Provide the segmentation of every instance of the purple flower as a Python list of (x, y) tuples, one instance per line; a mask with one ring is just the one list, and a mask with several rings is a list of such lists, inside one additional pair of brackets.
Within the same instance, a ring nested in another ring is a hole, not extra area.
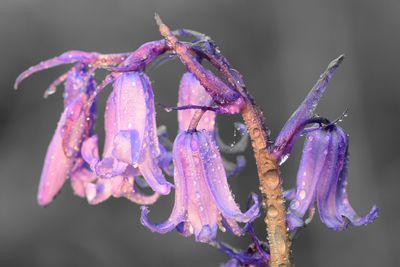
[(153, 190), (161, 194), (165, 195), (169, 193), (172, 186), (165, 178), (159, 165), (160, 149), (157, 133), (155, 118), (154, 98), (149, 79), (144, 73), (137, 72), (125, 73), (118, 77), (114, 84), (115, 118), (115, 135), (113, 139), (113, 150), (112, 154), (115, 159), (126, 163), (138, 169), (146, 181)]
[(272, 152), (280, 163), (281, 164), (287, 159), (296, 141), (301, 134), (311, 118), (313, 117), (313, 113), (328, 84), (328, 83), (344, 58), (343, 54), (329, 64), (325, 72), (321, 74), (319, 79), (301, 104), (284, 125), (275, 141)]
[(253, 205), (244, 214), (240, 211), (229, 188), (222, 160), (217, 147), (214, 141), (206, 131), (186, 131), (179, 134), (174, 142), (173, 151), (175, 194), (175, 202), (173, 210), (168, 220), (163, 223), (154, 225), (148, 220), (148, 211), (147, 207), (142, 207), (142, 215), (141, 220), (144, 225), (154, 232), (163, 233), (169, 232), (175, 228), (185, 236), (194, 234), (197, 241), (204, 242), (209, 242), (215, 239), (217, 232), (218, 225), (222, 218), (231, 229), (236, 229), (235, 234), (239, 235), (245, 232), (240, 231), (237, 222), (250, 222), (259, 216), (259, 208), (257, 196), (253, 195)]
[(51, 142), (48, 148), (40, 180), (38, 196), (38, 203), (42, 206), (49, 204), (61, 189), (68, 176), (72, 174), (73, 178), (71, 180), (74, 191), (78, 195), (82, 195), (82, 187), (80, 178), (86, 181), (93, 180), (93, 177), (84, 170), (84, 163), (80, 156), (80, 151), (81, 145), (85, 138), (91, 134), (93, 127), (95, 116), (94, 104), (89, 104), (88, 101), (96, 86), (93, 75), (95, 67), (89, 67), (90, 64), (97, 64), (98, 61), (109, 64), (116, 64), (124, 59), (124, 55), (120, 54), (110, 55), (102, 55), (95, 53), (90, 53), (79, 51), (70, 51), (59, 56), (42, 62), (35, 66), (31, 67), (19, 75), (15, 84), (15, 89), (25, 79), (34, 73), (39, 71), (63, 64), (79, 62), (67, 72), (54, 81), (45, 92), (45, 97), (55, 92), (56, 87), (60, 84), (64, 82), (64, 103), (65, 109), (61, 116)]
[[(186, 72), (181, 79), (179, 89), (179, 95), (178, 106), (186, 106), (190, 105), (207, 106), (212, 103), (212, 98), (192, 73)], [(205, 111), (200, 120), (197, 126), (197, 129), (206, 130), (212, 133), (215, 131), (215, 122), (216, 116), (215, 112), (211, 111)], [(188, 109), (184, 110), (179, 110), (178, 113), (179, 131), (186, 131), (189, 127), (189, 125), (194, 115), (197, 110), (193, 109)]]
[(44, 167), (42, 172), (39, 186), (38, 199), (39, 204), (44, 206), (50, 203), (62, 187), (65, 181), (73, 170), (83, 163), (80, 157), (80, 148), (84, 139), (91, 133), (94, 121), (94, 110), (87, 105), (88, 98), (93, 90), (95, 85), (93, 77), (84, 77), (87, 73), (84, 68), (79, 70), (80, 75), (76, 75), (66, 81), (73, 83), (73, 79), (79, 80), (80, 83), (82, 78), (86, 83), (82, 83), (79, 92), (76, 92), (74, 86), (66, 86), (64, 101), (65, 103), (65, 109), (58, 124), (56, 131), (49, 146), (46, 156)]
[[(211, 97), (193, 74), (187, 71), (181, 78), (179, 89), (179, 94), (178, 107), (193, 106), (208, 106), (214, 102)], [(206, 130), (216, 141), (219, 147), (223, 152), (232, 154), (242, 152), (246, 149), (248, 142), (248, 135), (244, 125), (240, 123), (235, 123), (235, 127), (239, 129), (242, 138), (234, 145), (226, 145), (218, 135), (216, 124), (216, 114), (212, 111), (205, 111), (198, 123), (196, 129), (201, 130)], [(223, 158), (224, 166), (228, 173), (228, 177), (236, 176), (246, 165), (246, 161), (243, 155), (236, 156), (236, 163), (233, 163)], [(193, 109), (178, 110), (178, 123), (180, 132), (188, 130), (189, 126), (194, 115), (199, 110)]]
[(307, 211), (313, 208), (316, 201), (320, 217), (323, 223), (328, 227), (337, 231), (345, 229), (350, 224), (356, 226), (365, 225), (372, 222), (378, 216), (378, 209), (374, 206), (368, 214), (364, 217), (359, 217), (351, 206), (346, 192), (347, 180), (348, 150), (348, 138), (342, 129), (332, 124), (307, 134), (299, 169), (297, 175), (297, 185), (296, 192), (293, 196), (288, 211), (287, 220), (289, 229), (293, 230), (304, 225), (303, 219)]

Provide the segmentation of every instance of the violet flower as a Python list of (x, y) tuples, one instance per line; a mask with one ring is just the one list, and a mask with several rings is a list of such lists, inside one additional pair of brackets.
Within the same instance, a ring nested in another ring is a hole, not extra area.
[[(286, 123), (279, 134), (272, 150), (275, 157), (282, 163), (286, 160), (299, 136), (304, 133), (308, 133), (304, 146), (303, 153), (297, 177), (297, 189), (286, 193), (287, 199), (292, 200), (288, 212), (287, 220), (288, 226), (291, 231), (306, 224), (309, 219), (304, 219), (307, 210), (313, 215), (314, 202), (317, 202), (318, 210), (322, 221), (330, 228), (337, 230), (342, 230), (350, 223), (354, 225), (364, 225), (373, 221), (377, 215), (378, 209), (374, 206), (368, 215), (362, 218), (357, 215), (349, 204), (346, 191), (348, 139), (342, 129), (325, 119), (313, 116), (313, 112), (328, 83), (344, 57), (340, 56), (329, 64), (326, 70), (298, 108)], [(315, 122), (321, 125), (314, 128), (304, 129), (307, 125)]]
[(114, 158), (130, 165), (139, 170), (141, 174), (152, 189), (157, 192), (165, 195), (169, 193), (172, 186), (165, 178), (159, 165), (159, 160), (160, 152), (155, 119), (154, 98), (149, 79), (146, 74), (139, 72), (125, 73), (118, 77), (114, 84), (114, 93), (116, 111), (115, 111), (116, 134), (114, 137), (113, 145), (114, 149), (112, 153)]
[(124, 54), (103, 55), (96, 53), (91, 53), (79, 51), (70, 51), (59, 56), (42, 62), (30, 68), (22, 73), (18, 76), (14, 87), (17, 88), (22, 81), (34, 73), (56, 66), (63, 64), (78, 63), (67, 72), (54, 81), (45, 92), (45, 97), (55, 92), (58, 85), (64, 83), (64, 105), (65, 109), (58, 123), (56, 131), (48, 148), (40, 180), (38, 196), (38, 203), (42, 206), (49, 204), (61, 189), (68, 176), (73, 174), (74, 179), (71, 179), (73, 188), (76, 194), (82, 196), (82, 182), (92, 181), (94, 178), (85, 168), (84, 163), (80, 155), (80, 148), (82, 143), (87, 136), (91, 135), (93, 128), (95, 116), (95, 107), (94, 103), (89, 104), (88, 101), (94, 91), (96, 86), (93, 75), (96, 67), (100, 62), (103, 64), (117, 64), (126, 58)]
[(65, 109), (61, 117), (54, 135), (47, 151), (44, 167), (41, 176), (38, 195), (38, 201), (41, 206), (49, 204), (61, 189), (65, 181), (73, 170), (80, 167), (82, 163), (79, 153), (80, 147), (85, 137), (89, 135), (92, 130), (94, 119), (94, 107), (87, 106), (87, 101), (94, 89), (95, 85), (94, 78), (84, 65), (78, 65), (69, 75), (66, 83), (64, 97)]
[[(178, 107), (203, 106), (207, 106), (213, 103), (213, 101), (211, 97), (193, 74), (187, 71), (182, 77), (180, 83), (179, 90)], [(234, 145), (226, 145), (218, 135), (216, 124), (216, 115), (214, 111), (205, 111), (202, 115), (195, 129), (207, 131), (215, 140), (222, 152), (231, 154), (243, 152), (246, 148), (249, 140), (247, 130), (243, 124), (239, 123), (235, 123), (235, 127), (240, 131), (241, 139)], [(246, 166), (246, 161), (243, 155), (237, 155), (235, 164), (223, 158), (224, 167), (227, 172), (227, 176), (230, 177), (236, 176)], [(198, 110), (196, 109), (186, 109), (182, 110), (178, 110), (178, 123), (180, 132), (188, 130), (193, 117)]]
[(350, 204), (348, 198), (346, 189), (347, 183), (348, 147), (348, 138), (342, 129), (334, 125), (327, 125), (329, 126), (308, 133), (306, 139), (303, 150), (303, 154), (297, 176), (297, 186), (295, 195), (292, 200), (288, 210), (287, 220), (289, 229), (293, 230), (304, 225), (303, 218), (308, 210), (312, 209), (316, 201), (321, 220), (326, 226), (337, 231), (345, 229), (350, 224), (356, 226), (365, 225), (370, 223), (378, 216), (378, 209), (375, 205), (366, 216), (362, 217), (358, 216)]
[(298, 137), (302, 134), (303, 130), (307, 125), (314, 114), (313, 113), (317, 105), (320, 98), (321, 98), (327, 87), (328, 83), (345, 57), (342, 55), (331, 62), (328, 66), (325, 72), (321, 74), (319, 79), (298, 108), (284, 125), (275, 141), (272, 152), (281, 164), (287, 159)]
[(240, 211), (229, 188), (221, 157), (214, 141), (206, 131), (186, 131), (180, 133), (175, 140), (173, 150), (175, 192), (175, 202), (173, 210), (168, 220), (160, 224), (152, 224), (148, 218), (148, 211), (147, 207), (142, 207), (142, 214), (141, 218), (142, 224), (154, 232), (163, 233), (169, 232), (175, 228), (186, 237), (194, 233), (196, 241), (205, 242), (209, 242), (215, 239), (218, 226), (223, 218), (226, 224), (230, 229), (234, 229), (235, 235), (241, 235), (245, 232), (238, 226), (237, 222), (250, 222), (259, 216), (259, 208), (257, 196), (253, 195), (253, 205), (244, 214)]

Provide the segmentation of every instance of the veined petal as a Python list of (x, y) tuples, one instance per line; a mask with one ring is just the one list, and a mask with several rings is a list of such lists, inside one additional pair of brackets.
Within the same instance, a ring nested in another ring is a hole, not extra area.
[[(179, 89), (179, 94), (178, 107), (181, 106), (194, 105), (205, 106), (211, 103), (212, 99), (204, 88), (193, 74), (189, 72), (186, 72), (181, 79)], [(214, 131), (215, 123), (215, 112), (210, 111), (206, 111), (202, 116), (198, 124), (197, 129), (203, 129), (212, 132)], [(179, 131), (186, 131), (188, 128), (191, 121), (196, 110), (192, 109), (178, 111)]]
[(91, 120), (92, 118), (86, 116), (86, 107), (87, 95), (82, 93), (73, 100), (66, 108), (66, 119), (64, 125), (62, 129), (63, 141), (63, 146), (65, 154), (69, 157), (76, 157), (79, 152), (81, 148), (81, 145), (84, 139), (89, 132), (92, 124)]
[(143, 156), (143, 162), (139, 165), (138, 169), (145, 179), (146, 181), (153, 190), (161, 194), (165, 195), (169, 194), (170, 190), (173, 185), (166, 180), (158, 164), (158, 159), (154, 157), (149, 149), (145, 149)]
[(331, 139), (329, 132), (322, 130), (318, 130), (308, 134), (304, 144), (302, 156), (297, 174), (297, 187), (294, 195), (288, 210), (287, 220), (289, 229), (293, 230), (304, 225), (303, 219), (308, 209), (312, 207), (315, 200), (315, 193), (318, 181), (325, 165)]
[(104, 120), (105, 130), (105, 140), (103, 152), (103, 159), (96, 163), (94, 170), (100, 176), (104, 178), (109, 178), (118, 175), (122, 174), (125, 170), (127, 168), (128, 164), (118, 160), (113, 157), (114, 139), (117, 133), (116, 110), (115, 95), (113, 91), (109, 96), (107, 102), (105, 110)]
[(323, 223), (330, 228), (337, 230), (343, 230), (346, 226), (346, 222), (337, 211), (336, 195), (338, 183), (339, 175), (344, 166), (345, 156), (346, 158), (347, 143), (345, 140), (341, 139), (336, 130), (337, 129), (328, 129), (324, 131), (329, 133), (331, 139), (329, 147), (327, 149), (327, 155), (325, 163), (318, 182), (316, 195), (318, 210)]
[(275, 142), (273, 150), (273, 154), (279, 159), (283, 158), (284, 160), (289, 155), (293, 147), (295, 142), (300, 135), (302, 131), (306, 125), (307, 120), (311, 118), (319, 100), (327, 87), (328, 83), (337, 69), (340, 63), (343, 61), (344, 57), (342, 54), (341, 56), (331, 62), (324, 73), (320, 75), (320, 78), (300, 105), (285, 124), (279, 134)]
[(146, 118), (147, 114), (148, 98), (139, 73), (136, 72), (132, 73), (125, 73), (119, 76), (114, 83), (114, 90), (116, 106), (117, 135), (114, 140), (114, 156), (119, 159), (133, 165), (137, 165), (139, 161), (145, 135), (147, 130), (147, 122)]
[(54, 135), (48, 148), (43, 169), (41, 175), (39, 187), (38, 196), (37, 196), (39, 205), (44, 206), (50, 203), (61, 189), (71, 170), (74, 164), (74, 159), (66, 156), (63, 149), (63, 144), (62, 131), (67, 115), (67, 110), (65, 110), (61, 117)]
[(184, 168), (188, 167), (183, 165), (181, 159), (189, 156), (184, 148), (184, 135), (178, 135), (175, 141), (173, 149), (174, 174), (175, 194), (175, 201), (174, 205), (173, 210), (168, 220), (162, 223), (158, 224), (154, 224), (149, 221), (148, 216), (149, 211), (147, 207), (143, 206), (141, 208), (142, 212), (141, 216), (141, 220), (142, 224), (154, 232), (163, 233), (169, 232), (181, 223), (185, 221), (186, 213), (187, 213), (188, 201), (187, 184), (184, 175)]
[(67, 106), (81, 93), (91, 94), (95, 90), (96, 84), (93, 75), (93, 71), (89, 71), (87, 65), (78, 63), (74, 67), (68, 74), (65, 84), (65, 89), (63, 94), (64, 100), (64, 105)]
[(201, 163), (208, 186), (216, 204), (223, 215), (227, 218), (233, 218), (240, 222), (249, 222), (255, 217), (257, 217), (259, 212), (259, 206), (257, 196), (253, 195), (253, 200), (254, 204), (244, 213), (241, 212), (233, 197), (232, 193), (229, 188), (226, 175), (218, 148), (212, 139), (210, 135), (204, 132), (193, 132), (193, 140), (198, 143), (198, 151), (193, 151), (200, 154)]
[(172, 186), (165, 178), (159, 166), (158, 157), (160, 152), (155, 124), (155, 120), (154, 99), (148, 78), (142, 73), (126, 73), (120, 76), (116, 81), (114, 85), (116, 108), (117, 124), (118, 132), (114, 139), (114, 156), (118, 159), (139, 168), (141, 173), (153, 190), (162, 194), (168, 194)]
[(218, 226), (218, 219), (219, 211), (210, 192), (203, 173), (200, 155), (198, 152), (199, 148), (199, 142), (193, 134), (182, 134), (186, 135), (183, 146), (186, 151), (187, 157), (180, 159), (185, 167), (183, 170), (187, 183), (188, 201), (188, 220), (194, 230), (196, 241), (205, 242), (209, 242), (216, 237)]
[(373, 206), (369, 213), (365, 217), (360, 217), (354, 210), (350, 204), (348, 199), (346, 187), (347, 187), (347, 177), (348, 171), (347, 173), (348, 163), (348, 138), (344, 132), (340, 127), (337, 127), (337, 131), (339, 136), (346, 144), (346, 150), (345, 157), (342, 169), (339, 175), (339, 178), (336, 195), (336, 203), (339, 214), (344, 217), (349, 221), (351, 225), (358, 226), (365, 225), (371, 223), (378, 215), (378, 208), (375, 206)]

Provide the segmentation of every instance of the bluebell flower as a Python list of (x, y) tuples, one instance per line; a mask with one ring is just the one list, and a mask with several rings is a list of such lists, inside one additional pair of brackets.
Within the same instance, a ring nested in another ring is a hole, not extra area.
[(179, 134), (174, 143), (173, 152), (175, 195), (175, 202), (173, 210), (168, 220), (160, 224), (154, 224), (149, 221), (147, 207), (142, 207), (142, 215), (141, 220), (144, 225), (154, 232), (165, 233), (170, 231), (176, 228), (181, 233), (186, 236), (194, 234), (197, 241), (204, 242), (210, 242), (215, 239), (217, 232), (218, 226), (223, 218), (225, 224), (236, 234), (241, 235), (245, 233), (239, 229), (238, 221), (246, 223), (252, 221), (259, 216), (259, 208), (257, 196), (253, 194), (253, 204), (244, 214), (240, 211), (229, 188), (226, 175), (218, 148), (213, 139), (207, 131), (184, 131)]

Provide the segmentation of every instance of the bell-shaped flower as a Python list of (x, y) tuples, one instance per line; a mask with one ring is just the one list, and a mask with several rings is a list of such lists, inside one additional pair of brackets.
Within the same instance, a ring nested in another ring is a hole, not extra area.
[(291, 231), (304, 225), (304, 218), (307, 212), (313, 209), (315, 201), (317, 204), (318, 212), (323, 223), (328, 227), (335, 230), (343, 230), (350, 224), (356, 226), (365, 225), (372, 222), (376, 218), (379, 210), (374, 206), (368, 214), (364, 217), (359, 217), (350, 204), (346, 191), (347, 181), (348, 149), (348, 138), (342, 129), (334, 125), (330, 124), (307, 134), (299, 169), (297, 175), (297, 184), (296, 191), (292, 198), (288, 211), (287, 220), (288, 226)]
[(239, 227), (238, 222), (242, 222), (247, 223), (259, 216), (259, 206), (257, 196), (253, 195), (253, 205), (243, 214), (236, 203), (227, 183), (227, 179), (222, 160), (217, 147), (214, 141), (206, 131), (186, 131), (180, 133), (175, 140), (173, 148), (174, 175), (175, 189), (175, 202), (173, 210), (168, 220), (160, 224), (152, 224), (148, 218), (148, 211), (147, 207), (142, 207), (142, 215), (141, 220), (144, 225), (154, 232), (165, 233), (177, 228), (177, 230), (186, 236), (194, 234), (197, 241), (204, 242), (209, 242), (215, 239), (218, 227), (222, 219), (230, 229), (234, 229), (235, 234), (240, 235), (244, 233)]
[(159, 164), (160, 150), (157, 133), (155, 117), (154, 98), (149, 79), (144, 73), (141, 72), (123, 73), (115, 80), (113, 93), (115, 102), (115, 121), (116, 133), (113, 142), (113, 157), (118, 160), (126, 163), (138, 169), (146, 181), (153, 190), (161, 194), (168, 194), (172, 186), (165, 178)]
[(86, 113), (86, 107), (88, 95), (84, 93), (81, 93), (67, 106), (62, 115), (54, 135), (47, 151), (44, 167), (42, 171), (39, 188), (38, 199), (39, 204), (43, 206), (49, 204), (60, 190), (61, 188), (73, 169), (77, 167), (80, 163), (80, 149), (83, 141), (90, 133), (93, 122), (93, 116)]
[(330, 63), (324, 73), (321, 74), (319, 79), (295, 112), (290, 117), (281, 130), (274, 144), (272, 152), (281, 165), (288, 157), (293, 148), (296, 141), (301, 134), (311, 118), (320, 98), (321, 98), (327, 87), (328, 83), (345, 57), (342, 55)]
[(80, 157), (80, 150), (82, 142), (86, 137), (91, 135), (95, 117), (95, 107), (94, 103), (88, 103), (89, 99), (94, 91), (96, 85), (93, 75), (95, 69), (92, 64), (96, 65), (100, 62), (107, 64), (117, 64), (123, 60), (126, 56), (122, 54), (108, 55), (104, 55), (79, 51), (70, 51), (59, 56), (42, 62), (30, 68), (19, 75), (15, 83), (15, 89), (25, 79), (34, 73), (63, 64), (79, 62), (67, 72), (54, 81), (45, 92), (45, 97), (55, 92), (57, 86), (63, 83), (65, 88), (64, 93), (64, 105), (65, 109), (60, 118), (57, 128), (47, 151), (44, 167), (42, 171), (39, 187), (38, 198), (38, 202), (42, 207), (50, 203), (61, 189), (68, 176), (72, 175), (71, 183), (74, 190), (77, 195), (82, 195), (82, 182), (80, 178), (87, 180), (93, 180), (93, 177), (89, 176), (83, 166), (84, 162)]
[[(178, 106), (187, 106), (191, 105), (196, 106), (206, 106), (212, 104), (212, 99), (211, 97), (193, 74), (189, 72), (185, 72), (180, 81), (178, 101)], [(212, 133), (215, 131), (215, 122), (216, 116), (215, 112), (211, 111), (205, 111), (197, 125), (197, 129), (202, 130), (206, 130)], [(199, 111), (195, 109), (188, 109), (184, 110), (178, 110), (178, 119), (179, 131), (184, 131), (188, 130), (191, 121), (196, 111)]]
[[(213, 103), (213, 101), (211, 97), (193, 74), (189, 72), (186, 72), (181, 79), (179, 88), (178, 107), (203, 106), (207, 106)], [(226, 153), (231, 153), (229, 154), (244, 152), (248, 143), (248, 139), (247, 129), (243, 129), (244, 125), (240, 123), (235, 123), (235, 128), (238, 128), (242, 138), (234, 145), (226, 145), (218, 135), (216, 124), (216, 115), (214, 111), (205, 111), (202, 115), (195, 129), (207, 131), (216, 141), (221, 150)], [(178, 110), (178, 124), (180, 132), (188, 130), (193, 117), (198, 110), (189, 108), (189, 109)], [(246, 165), (246, 161), (243, 155), (238, 155), (236, 158), (236, 163), (230, 162), (224, 158), (223, 159), (225, 169), (228, 171), (228, 177), (236, 176)]]

